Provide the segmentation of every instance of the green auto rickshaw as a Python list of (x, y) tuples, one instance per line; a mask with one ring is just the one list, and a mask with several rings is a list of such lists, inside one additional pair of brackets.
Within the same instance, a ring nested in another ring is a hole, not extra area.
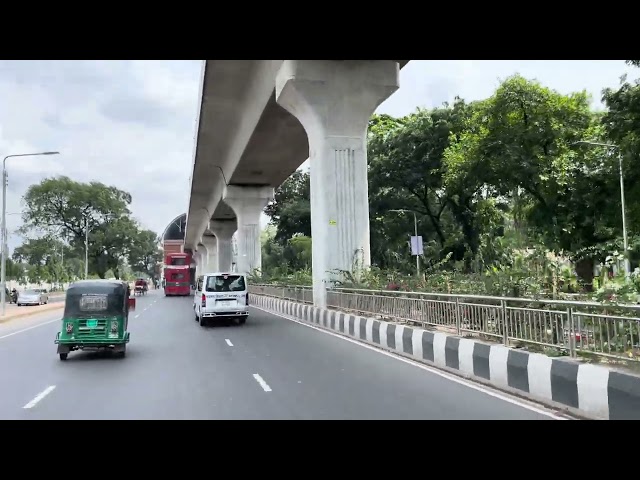
[(57, 335), (55, 342), (58, 346), (57, 351), (61, 360), (66, 360), (70, 351), (90, 349), (109, 349), (120, 357), (124, 357), (126, 353), (126, 345), (129, 341), (130, 335), (127, 330), (129, 311), (135, 309), (135, 299), (131, 298), (131, 290), (128, 283), (116, 280), (83, 280), (72, 283), (67, 290), (61, 331)]

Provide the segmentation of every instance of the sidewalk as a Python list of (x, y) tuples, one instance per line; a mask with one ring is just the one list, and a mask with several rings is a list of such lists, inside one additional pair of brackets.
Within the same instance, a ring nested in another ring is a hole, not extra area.
[(44, 312), (64, 308), (64, 294), (61, 295), (51, 296), (49, 298), (49, 303), (45, 305), (35, 306), (24, 306), (18, 307), (16, 304), (6, 304), (6, 313), (4, 316), (0, 315), (0, 324), (14, 319), (24, 317)]

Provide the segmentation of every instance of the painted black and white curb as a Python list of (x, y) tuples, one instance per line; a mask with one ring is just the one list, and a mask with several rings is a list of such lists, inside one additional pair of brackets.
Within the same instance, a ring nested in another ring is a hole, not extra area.
[(290, 316), (303, 321), (391, 351), (405, 355), (423, 363), (455, 371), (467, 377), (477, 379), (496, 387), (514, 391), (532, 399), (555, 406), (560, 405), (593, 418), (617, 420), (624, 419), (640, 419), (640, 376), (613, 371), (600, 366), (577, 363), (566, 359), (552, 358), (541, 354), (519, 351), (500, 345), (491, 345), (438, 332), (431, 332), (420, 328), (396, 324), (333, 310), (322, 309), (273, 297), (252, 294), (251, 303), (264, 309)]

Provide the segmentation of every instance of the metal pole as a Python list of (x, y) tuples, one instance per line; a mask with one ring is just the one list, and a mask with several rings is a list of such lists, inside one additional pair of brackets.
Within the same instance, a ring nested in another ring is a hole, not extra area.
[(64, 290), (64, 286), (63, 288), (64, 282), (64, 236), (66, 236), (66, 231), (63, 235), (63, 241), (61, 245), (61, 267), (60, 272), (59, 285), (58, 286)]
[(420, 275), (419, 253), (418, 249), (419, 245), (417, 238), (418, 238), (417, 216), (416, 216), (415, 212), (413, 212), (414, 220), (414, 227), (416, 242), (416, 265), (417, 277), (421, 276)]
[(623, 236), (623, 244), (625, 259), (624, 257), (625, 272), (625, 276), (628, 277), (630, 276), (630, 264), (628, 256), (628, 242), (626, 220), (625, 195), (624, 188), (624, 181), (622, 160), (623, 160), (622, 152), (620, 148), (618, 148), (619, 170), (620, 183), (621, 201), (622, 216)]
[(7, 180), (6, 163), (7, 157), (5, 157), (3, 161), (2, 186), (2, 223), (1, 227), (2, 231), (2, 247), (1, 264), (0, 283), (2, 283), (1, 299), (2, 307), (2, 315), (5, 316), (6, 310), (6, 245), (7, 241), (6, 234), (6, 196)]
[(84, 277), (86, 281), (88, 278), (88, 220), (86, 216), (85, 217), (85, 275)]
[(9, 155), (3, 158), (3, 176), (2, 209), (2, 249), (0, 275), (0, 282), (2, 285), (2, 291), (0, 294), (0, 300), (2, 304), (2, 315), (4, 316), (6, 312), (6, 296), (5, 292), (6, 288), (6, 258), (7, 248), (6, 219), (6, 191), (7, 183), (6, 160), (13, 157), (37, 156), (44, 155), (56, 155), (60, 152), (41, 152), (35, 153)]

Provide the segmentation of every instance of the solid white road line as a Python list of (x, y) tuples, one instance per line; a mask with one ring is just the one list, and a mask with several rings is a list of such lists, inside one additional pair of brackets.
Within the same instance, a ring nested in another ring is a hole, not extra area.
[(259, 374), (253, 374), (253, 376), (254, 378), (263, 389), (266, 392), (270, 392), (272, 391), (270, 387)]
[(232, 342), (228, 339), (225, 339), (225, 343), (226, 342), (228, 346), (233, 347), (233, 346)]
[(25, 409), (30, 409), (37, 405), (37, 404), (56, 388), (56, 387), (57, 386), (53, 385), (46, 388), (46, 389), (41, 392), (23, 407)]
[(569, 420), (569, 418), (559, 416), (542, 408), (499, 392), (495, 390), (429, 366), (364, 343), (318, 327), (303, 322), (299, 320), (279, 313), (275, 313), (260, 307), (252, 306), (254, 308), (296, 323), (301, 325), (352, 343), (403, 362), (414, 366), (452, 381), (463, 385), (504, 401), (557, 420)]

